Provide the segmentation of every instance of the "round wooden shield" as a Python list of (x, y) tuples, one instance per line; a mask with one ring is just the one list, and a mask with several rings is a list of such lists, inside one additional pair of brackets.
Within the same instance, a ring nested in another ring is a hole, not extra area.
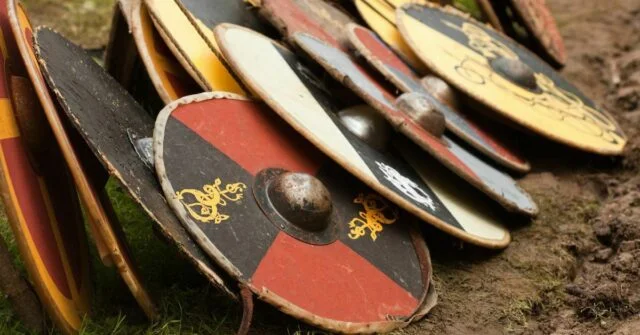
[[(500, 15), (503, 19), (506, 32), (515, 39), (526, 45), (555, 67), (561, 67), (566, 64), (567, 56), (565, 45), (552, 13), (547, 6), (545, 0), (510, 0), (508, 1), (494, 1), (494, 6), (500, 11)], [(525, 29), (526, 33), (519, 32), (515, 26), (515, 24)]]
[[(181, 97), (201, 92), (202, 90), (172, 53), (154, 26), (146, 5), (142, 5), (142, 0), (118, 0), (119, 13), (126, 19), (126, 34), (133, 38), (137, 52), (156, 91), (165, 105)], [(112, 41), (107, 49), (109, 54), (123, 53), (123, 49), (119, 49), (120, 45)], [(113, 66), (121, 66), (124, 64), (113, 64)]]
[[(353, 46), (371, 65), (400, 90), (404, 92), (419, 92), (426, 95), (430, 95), (421, 83), (416, 73), (407, 65), (371, 30), (355, 24), (350, 24), (347, 28), (350, 41)], [(505, 144), (491, 135), (489, 129), (484, 129), (456, 111), (444, 102), (434, 99), (433, 101), (446, 118), (447, 128), (476, 149), (503, 166), (522, 173), (530, 171), (530, 164)]]
[(537, 56), (510, 39), (475, 21), (434, 7), (408, 5), (398, 10), (398, 24), (401, 32), (411, 46), (431, 70), (476, 100), (525, 127), (554, 140), (576, 148), (602, 154), (620, 154), (626, 143), (626, 138), (616, 121), (605, 111), (597, 107), (594, 103)]
[[(398, 109), (394, 103), (394, 98), (362, 69), (350, 59), (349, 55), (309, 34), (303, 33), (297, 33), (294, 37), (295, 43), (329, 72), (335, 79), (344, 84), (383, 115), (397, 131), (408, 137), (454, 172), (504, 206), (508, 210), (532, 216), (536, 215), (538, 211), (537, 206), (528, 194), (518, 186), (516, 182), (509, 176), (476, 157), (445, 135), (438, 138), (430, 133), (416, 122), (407, 114)], [(431, 96), (425, 96), (431, 102), (438, 102)], [(445, 107), (441, 103), (438, 107)]]
[(69, 119), (110, 174), (117, 178), (133, 198), (157, 225), (161, 233), (177, 246), (179, 250), (211, 283), (233, 296), (221, 278), (216, 274), (214, 266), (193, 241), (177, 219), (166, 202), (152, 170), (146, 166), (137, 154), (131, 141), (132, 135), (139, 138), (152, 137), (154, 119), (140, 107), (126, 91), (82, 50), (58, 34), (48, 29), (38, 29), (35, 35), (35, 45), (41, 64), (46, 64), (42, 69), (46, 79), (57, 96), (58, 101)]
[(175, 1), (171, 0), (143, 0), (146, 6), (158, 32), (175, 56), (201, 87), (204, 91), (221, 90), (242, 94), (246, 94), (226, 68), (223, 61), (210, 47)]
[(311, 72), (300, 63), (295, 55), (285, 48), (264, 36), (250, 30), (235, 25), (221, 25), (216, 30), (216, 37), (225, 58), (249, 87), (294, 128), (326, 154), (373, 189), (408, 211), (444, 231), (468, 242), (487, 247), (501, 248), (506, 246), (510, 239), (508, 232), (498, 225), (481, 225), (475, 229), (467, 229), (464, 225), (473, 223), (459, 223), (449, 212), (427, 185), (423, 183), (410, 167), (369, 147), (348, 131), (335, 116), (336, 109), (332, 106), (329, 99), (312, 78)]
[[(332, 331), (350, 333), (390, 331), (424, 315), (432, 305), (428, 304), (431, 266), (427, 248), (419, 233), (412, 230), (408, 215), (368, 188), (326, 157), (265, 106), (228, 93), (205, 93), (184, 98), (167, 106), (158, 116), (154, 133), (154, 150), (157, 173), (168, 201), (183, 223), (206, 252), (231, 275), (248, 287), (260, 298), (276, 306), (284, 312), (309, 323)], [(331, 206), (322, 218), (323, 224), (309, 226), (305, 220), (325, 208), (315, 204), (314, 195), (300, 191), (308, 180), (298, 183), (293, 179), (286, 179), (285, 187), (280, 187), (280, 181), (289, 173), (301, 173), (321, 183), (326, 189)], [(304, 198), (304, 206), (291, 208), (288, 201), (283, 205), (279, 199), (291, 195)]]
[(360, 14), (369, 27), (377, 33), (385, 43), (397, 53), (404, 61), (422, 74), (426, 74), (426, 68), (420, 59), (404, 40), (397, 29), (395, 12), (397, 7), (409, 3), (426, 4), (428, 0), (396, 0), (392, 1), (376, 0), (354, 0), (357, 9)]
[(2, 47), (0, 51), (0, 196), (22, 260), (41, 303), (57, 327), (66, 334), (77, 332), (81, 327), (83, 319), (90, 309), (92, 290), (90, 261), (82, 214), (78, 199), (62, 155), (39, 105), (31, 84), (25, 73), (9, 22), (7, 1), (1, 0), (0, 5), (0, 43)]
[[(353, 19), (344, 12), (323, 0), (261, 0), (259, 6), (260, 14), (272, 24), (286, 39), (290, 39), (295, 33), (300, 32), (312, 31), (320, 35), (335, 46), (346, 49), (348, 45), (348, 39), (344, 27), (348, 24), (353, 22)], [(225, 21), (229, 23), (235, 22)]]
[(269, 27), (261, 22), (257, 16), (244, 1), (214, 0), (167, 0), (171, 2), (175, 1), (175, 4), (179, 6), (209, 46), (212, 51), (218, 55), (219, 53), (213, 34), (213, 29), (219, 24), (224, 22), (238, 24), (263, 33), (270, 33)]
[[(121, 231), (106, 191), (103, 187), (106, 182), (105, 172), (99, 165), (94, 156), (90, 154), (86, 144), (81, 139), (77, 132), (68, 129), (69, 125), (67, 120), (63, 121), (58, 113), (57, 106), (53, 101), (46, 84), (35, 56), (31, 26), (25, 13), (21, 6), (9, 6), (12, 17), (11, 23), (24, 63), (49, 122), (54, 130), (56, 138), (61, 145), (66, 160), (78, 189), (81, 198), (92, 223), (92, 232), (97, 245), (108, 251), (109, 263), (113, 264), (143, 311), (149, 319), (154, 319), (158, 312), (153, 300), (147, 291), (140, 275), (129, 253), (126, 240)], [(99, 169), (100, 181), (95, 177)]]

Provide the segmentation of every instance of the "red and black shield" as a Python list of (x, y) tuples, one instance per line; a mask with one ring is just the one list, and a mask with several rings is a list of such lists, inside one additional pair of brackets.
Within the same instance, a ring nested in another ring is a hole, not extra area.
[[(255, 294), (289, 314), (322, 328), (342, 332), (362, 332), (389, 331), (425, 314), (432, 305), (432, 299), (427, 299), (431, 268), (427, 249), (421, 237), (412, 229), (411, 218), (334, 163), (265, 106), (228, 93), (205, 93), (178, 100), (165, 108), (159, 115), (154, 133), (154, 145), (156, 169), (168, 201), (203, 249), (230, 274), (249, 287)], [(311, 229), (297, 221), (307, 219), (291, 216), (279, 203), (279, 195), (300, 186), (294, 182), (285, 189), (277, 188), (278, 178), (288, 171), (308, 175), (322, 183), (328, 192), (332, 206), (328, 222), (321, 228)]]

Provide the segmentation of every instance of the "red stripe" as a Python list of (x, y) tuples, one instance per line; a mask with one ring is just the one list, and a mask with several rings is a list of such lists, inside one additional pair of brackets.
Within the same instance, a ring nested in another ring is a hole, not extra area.
[(360, 27), (356, 27), (354, 30), (355, 34), (360, 41), (372, 54), (375, 57), (382, 61), (385, 65), (390, 66), (400, 71), (413, 79), (418, 80), (415, 73), (392, 51), (372, 32)]
[(489, 135), (482, 129), (476, 124), (477, 121), (472, 122), (468, 120), (467, 121), (468, 126), (473, 129), (478, 136), (496, 152), (502, 157), (506, 158), (508, 160), (521, 164), (525, 164), (525, 161), (521, 158), (517, 156), (508, 149), (498, 142), (491, 136)]
[(249, 101), (226, 99), (216, 99), (181, 106), (171, 115), (177, 119), (253, 175), (266, 168), (281, 168), (298, 172), (304, 172), (314, 175), (326, 159), (322, 154), (305, 139), (295, 132), (274, 113), (263, 106)]
[(317, 246), (303, 243), (283, 233), (280, 233), (261, 262), (252, 279), (252, 286), (259, 290), (265, 288), (311, 313), (318, 316), (335, 320), (366, 323), (373, 322), (388, 321), (390, 316), (411, 316), (418, 306), (418, 301), (409, 293), (382, 272), (340, 241), (324, 246)]
[(19, 206), (16, 210), (20, 211), (24, 217), (27, 228), (32, 237), (38, 253), (44, 264), (49, 274), (60, 291), (66, 297), (71, 299), (71, 295), (64, 270), (59, 248), (56, 242), (51, 221), (41, 191), (38, 181), (38, 177), (32, 169), (26, 155), (24, 147), (18, 138), (0, 140), (0, 144), (6, 161), (8, 172)]
[(290, 37), (299, 32), (308, 33), (326, 42), (339, 49), (342, 49), (337, 39), (333, 37), (314, 20), (307, 15), (299, 6), (296, 1), (288, 0), (279, 0), (275, 1), (266, 1), (263, 3), (263, 7), (268, 8), (273, 12), (278, 14), (276, 19), (283, 21), (289, 38)]

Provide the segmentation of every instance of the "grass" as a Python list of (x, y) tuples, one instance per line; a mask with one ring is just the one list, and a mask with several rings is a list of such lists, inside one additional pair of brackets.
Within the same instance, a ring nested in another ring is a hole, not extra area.
[(34, 25), (45, 25), (56, 30), (76, 43), (86, 48), (98, 48), (104, 46), (108, 39), (112, 12), (116, 0), (22, 0)]
[[(81, 334), (147, 334), (151, 335), (172, 334), (233, 334), (240, 320), (240, 307), (207, 283), (177, 252), (174, 248), (161, 241), (153, 232), (153, 223), (128, 196), (118, 183), (112, 180), (106, 186), (131, 247), (133, 257), (137, 262), (148, 289), (155, 298), (160, 310), (161, 318), (153, 323), (148, 322), (114, 268), (104, 267), (98, 258), (95, 246), (91, 246), (94, 288), (92, 311), (90, 317), (85, 318)], [(4, 297), (0, 297), (0, 334), (29, 334), (15, 318), (8, 302)], [(0, 217), (0, 232), (8, 243), (19, 264), (16, 247), (3, 210)]]

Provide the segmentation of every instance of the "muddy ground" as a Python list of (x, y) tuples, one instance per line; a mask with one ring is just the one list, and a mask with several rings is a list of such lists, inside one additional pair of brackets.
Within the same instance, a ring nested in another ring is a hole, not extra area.
[(499, 334), (507, 332), (521, 334), (640, 334), (640, 155), (640, 141), (637, 128), (640, 117), (640, 0), (547, 0), (558, 22), (570, 56), (564, 75), (601, 105), (614, 114), (631, 140), (623, 158), (611, 159), (591, 156), (533, 138), (521, 141), (532, 162), (533, 172), (521, 180), (524, 188), (535, 195), (542, 211), (539, 218), (523, 225), (516, 219), (512, 245), (504, 252), (493, 254), (470, 248), (452, 249), (450, 244), (435, 241), (439, 235), (429, 239), (440, 296), (440, 303), (426, 319), (402, 332), (408, 334), (428, 333), (439, 334)]
[[(460, 245), (438, 232), (429, 229), (425, 231), (431, 250), (440, 303), (426, 319), (397, 333), (404, 334), (610, 334), (623, 335), (640, 334), (640, 153), (640, 142), (636, 126), (640, 120), (640, 0), (547, 0), (558, 22), (569, 52), (569, 62), (563, 73), (597, 102), (616, 116), (630, 139), (624, 158), (606, 158), (589, 155), (530, 136), (520, 139), (524, 152), (530, 159), (534, 168), (532, 173), (522, 179), (523, 187), (534, 195), (541, 208), (540, 217), (530, 223), (518, 218), (510, 218), (513, 231), (513, 243), (505, 251), (496, 253)], [(35, 6), (30, 8), (35, 22), (58, 25), (77, 41), (89, 47), (98, 46), (105, 41), (74, 32), (75, 27), (56, 22), (55, 18)], [(104, 30), (104, 24), (78, 23), (99, 31)], [(91, 4), (79, 8), (91, 12)], [(33, 0), (28, 2), (47, 2), (47, 0)]]

